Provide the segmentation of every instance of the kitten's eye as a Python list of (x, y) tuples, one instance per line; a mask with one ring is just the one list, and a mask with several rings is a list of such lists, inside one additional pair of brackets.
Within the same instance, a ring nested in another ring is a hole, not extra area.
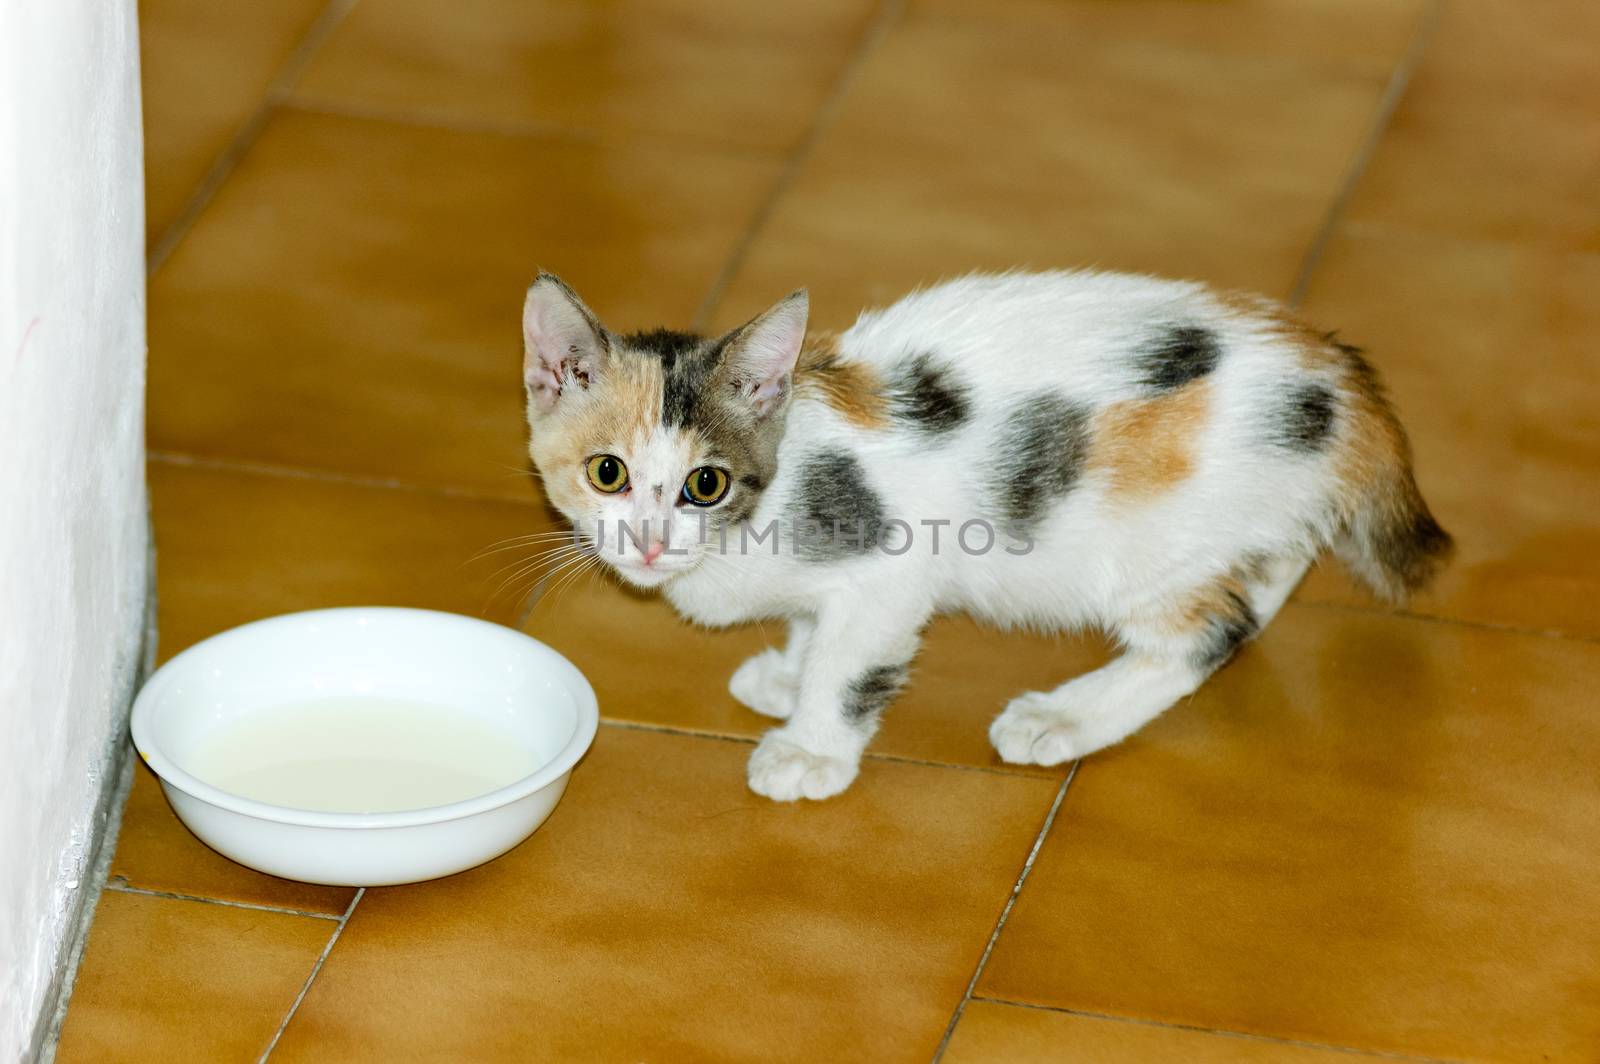
[(593, 487), (604, 493), (616, 493), (626, 487), (628, 482), (627, 469), (621, 460), (611, 455), (598, 455), (589, 459), (586, 465), (587, 477)]
[(685, 501), (698, 506), (709, 506), (720, 500), (727, 492), (729, 485), (729, 478), (723, 470), (713, 467), (707, 466), (692, 470), (685, 482), (682, 495)]

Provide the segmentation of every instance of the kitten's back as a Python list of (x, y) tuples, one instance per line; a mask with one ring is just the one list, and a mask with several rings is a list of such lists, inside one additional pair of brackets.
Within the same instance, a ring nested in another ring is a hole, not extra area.
[[(833, 364), (857, 427), (905, 437), (906, 446), (875, 449), (927, 463), (960, 463), (948, 476), (1031, 478), (1058, 466), (1037, 453), (1010, 460), (1019, 446), (1078, 447), (1070, 473), (1051, 489), (1061, 506), (1093, 507), (1105, 524), (1137, 525), (1141, 505), (1157, 521), (1215, 522), (1237, 532), (1241, 551), (1258, 552), (1266, 539), (1290, 553), (1333, 547), (1356, 576), (1384, 598), (1399, 598), (1422, 587), (1451, 551), (1451, 541), (1429, 511), (1412, 475), (1410, 445), (1370, 366), (1359, 351), (1303, 324), (1270, 299), (1211, 290), (1196, 283), (1090, 271), (970, 275), (913, 293), (888, 308), (867, 312), (838, 339)], [(1032, 436), (1017, 430), (1043, 418), (1077, 419), (1078, 426), (1038, 426)]]

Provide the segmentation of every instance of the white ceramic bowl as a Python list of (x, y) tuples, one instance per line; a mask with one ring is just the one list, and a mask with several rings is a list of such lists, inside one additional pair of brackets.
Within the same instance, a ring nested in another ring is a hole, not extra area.
[[(574, 666), (551, 648), (514, 630), (469, 617), (425, 610), (363, 607), (314, 611), (274, 617), (224, 632), (180, 653), (158, 670), (139, 694), (132, 712), (132, 732), (137, 751), (159, 777), (176, 814), (203, 842), (238, 862), (278, 876), (331, 885), (370, 886), (411, 882), (447, 875), (495, 858), (526, 838), (546, 819), (565, 789), (572, 769), (593, 742), (599, 717), (593, 689)], [(246, 714), (297, 701), (345, 696), (380, 697), (427, 702), (472, 716), (548, 755), (534, 773), (497, 790), (451, 804), (391, 813), (339, 813), (304, 810), (243, 798), (203, 781), (190, 772), (197, 748), (218, 729)]]

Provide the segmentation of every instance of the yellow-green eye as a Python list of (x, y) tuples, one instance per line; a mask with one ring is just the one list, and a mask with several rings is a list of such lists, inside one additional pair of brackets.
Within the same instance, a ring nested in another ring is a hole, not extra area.
[(602, 454), (590, 458), (586, 465), (587, 477), (593, 487), (604, 493), (617, 493), (627, 486), (628, 480), (627, 469), (623, 462), (614, 456)]
[(685, 481), (683, 489), (683, 499), (696, 506), (709, 506), (720, 500), (727, 492), (729, 485), (728, 475), (722, 470), (714, 467), (707, 466), (694, 469)]

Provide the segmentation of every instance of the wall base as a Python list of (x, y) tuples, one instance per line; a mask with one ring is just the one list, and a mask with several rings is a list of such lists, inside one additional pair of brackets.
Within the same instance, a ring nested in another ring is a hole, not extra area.
[(34, 1028), (24, 1060), (45, 1064), (52, 1062), (97, 905), (105, 885), (120, 829), (122, 816), (138, 761), (126, 726), (134, 699), (154, 669), (157, 646), (154, 540), (152, 534), (147, 566), (146, 616), (136, 666), (121, 696), (121, 721), (102, 756), (100, 779), (106, 781), (95, 807), (91, 829), (93, 838), (69, 921), (69, 934)]

